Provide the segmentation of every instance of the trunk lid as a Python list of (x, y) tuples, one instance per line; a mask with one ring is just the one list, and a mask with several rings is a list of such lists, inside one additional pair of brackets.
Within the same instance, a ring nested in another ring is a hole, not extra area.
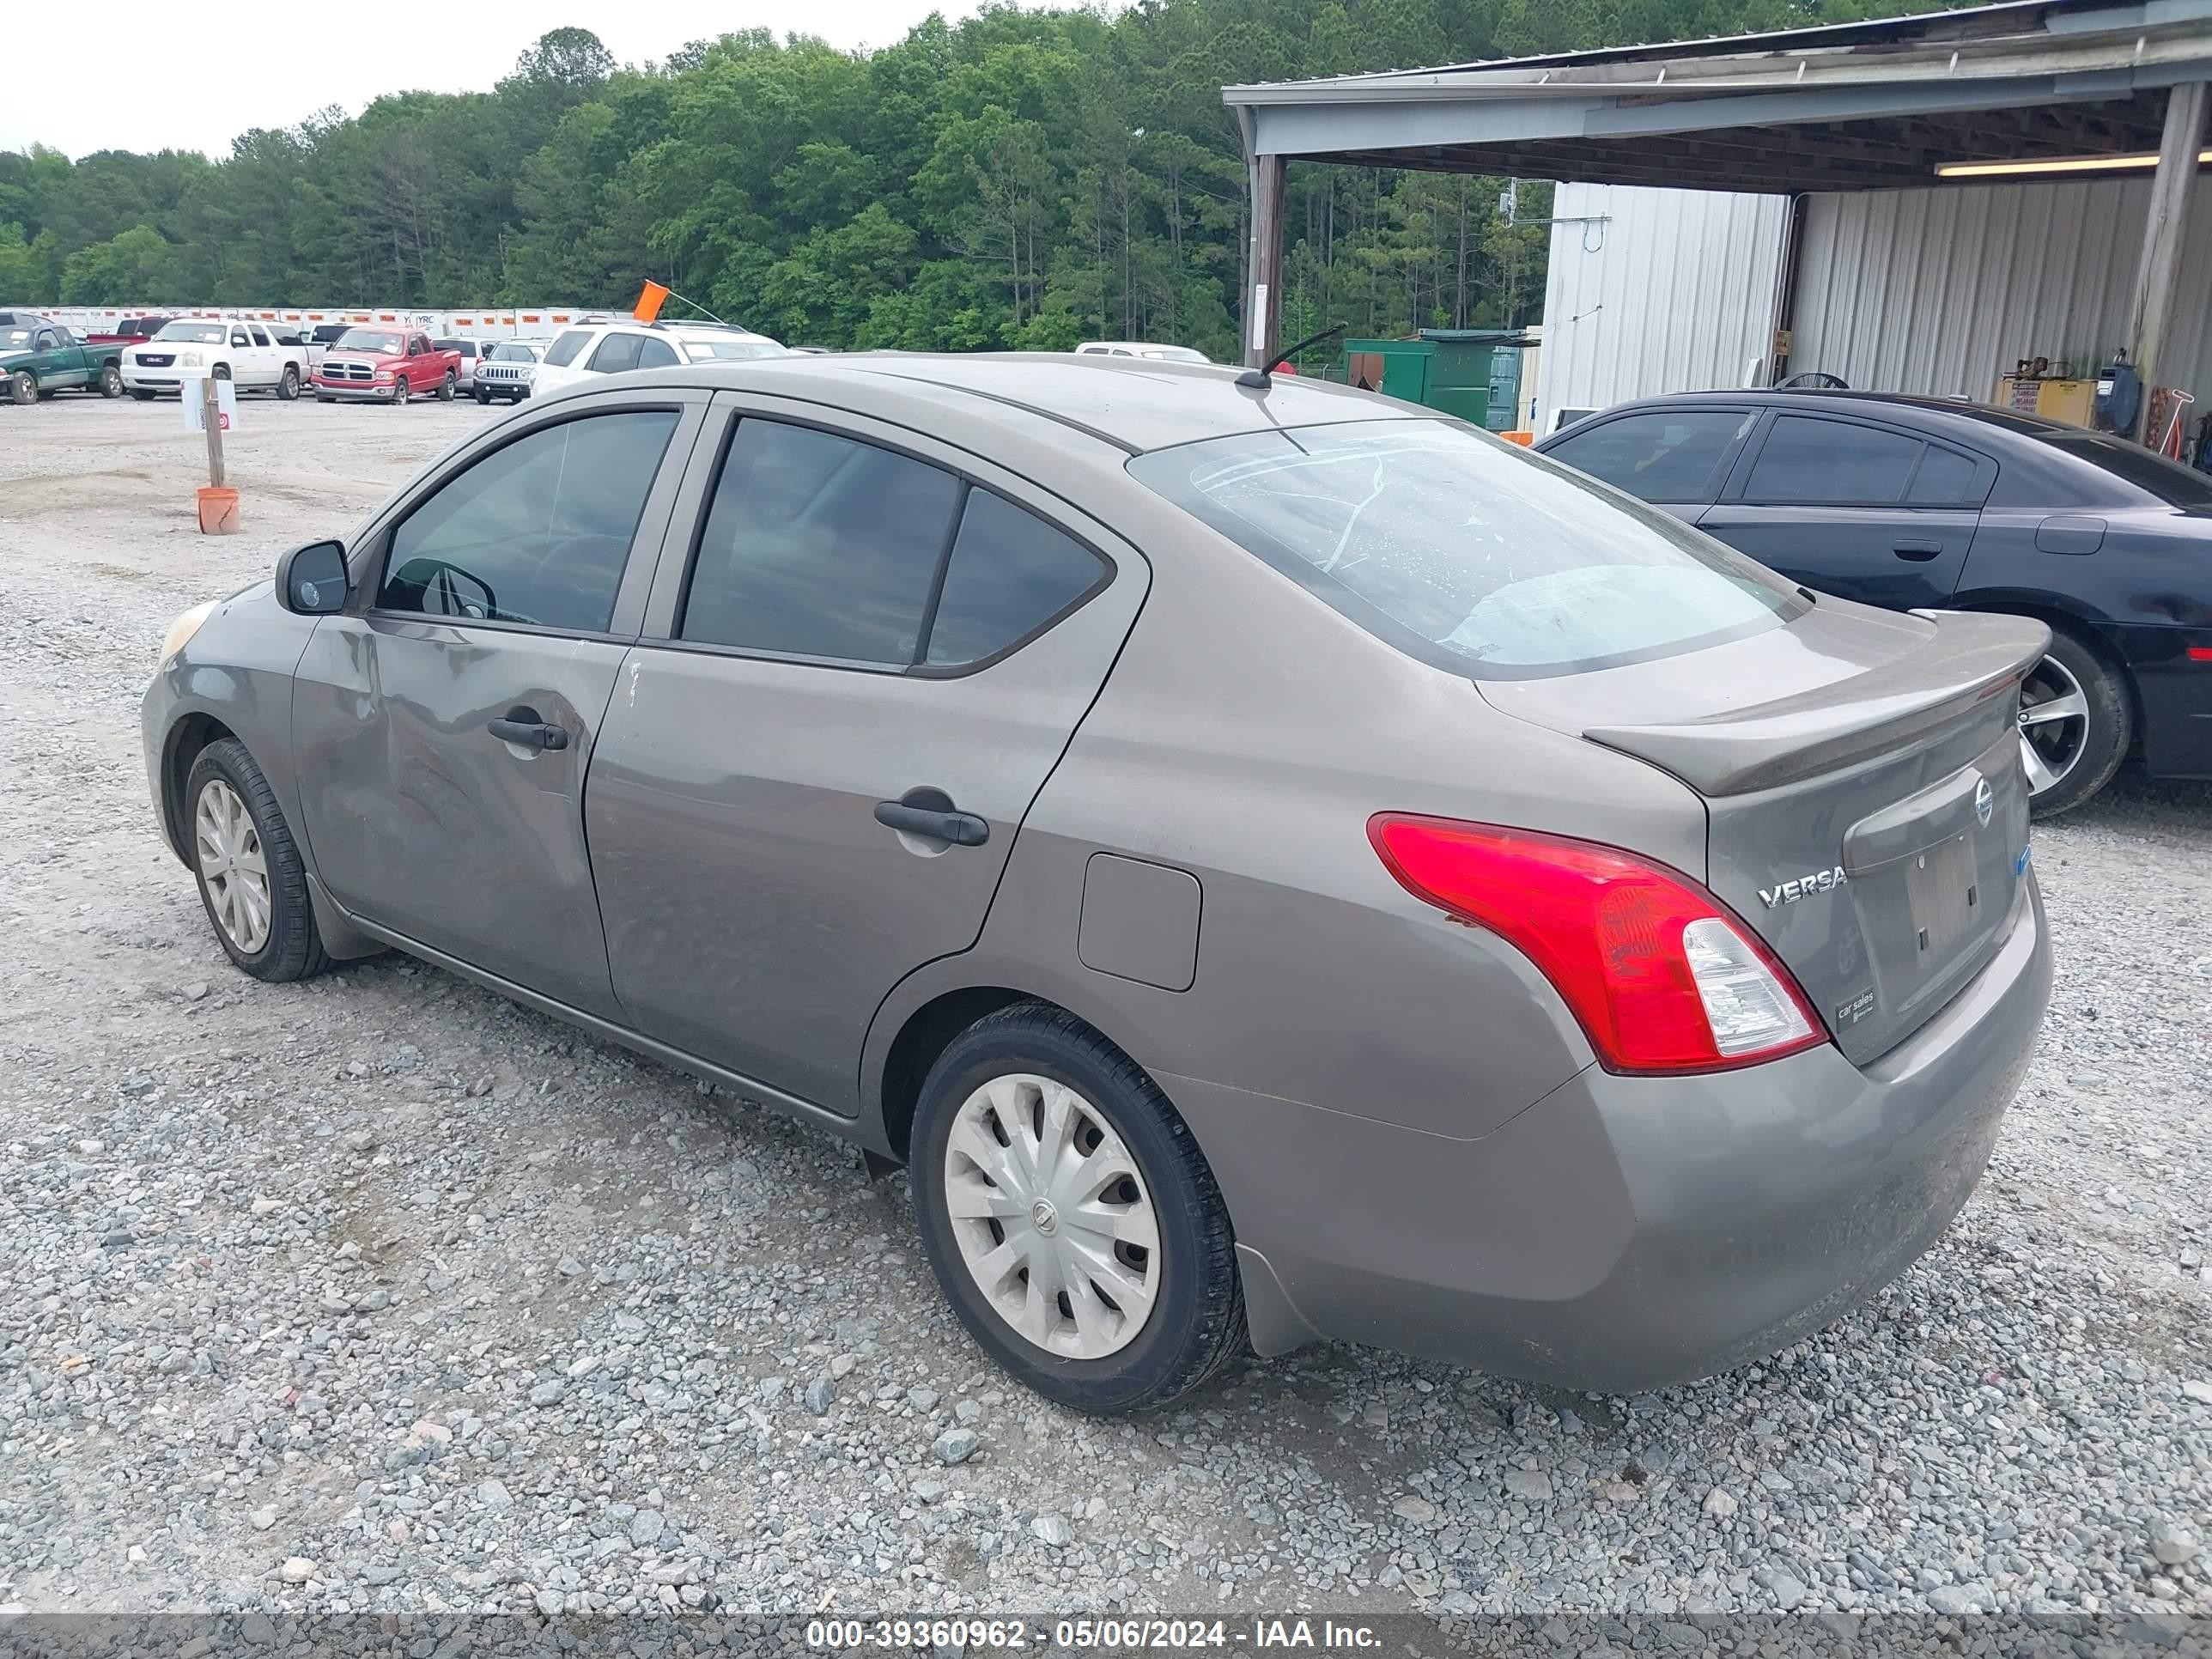
[(1887, 613), (1825, 599), (1790, 625), (1700, 652), (1587, 674), (1482, 684), (1483, 695), (1501, 708), (1643, 759), (1680, 779), (1705, 799), (1708, 816), (1708, 886), (1754, 929), (1796, 976), (1845, 1055), (1869, 1064), (1916, 1031), (1987, 963), (2005, 938), (2026, 876), (2028, 792), (2018, 751), (2019, 682), (2048, 647), (2045, 625), (2021, 618), (1969, 613)]

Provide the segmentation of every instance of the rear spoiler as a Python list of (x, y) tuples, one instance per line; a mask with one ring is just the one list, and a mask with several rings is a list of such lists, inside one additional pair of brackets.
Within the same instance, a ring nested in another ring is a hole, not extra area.
[(1912, 653), (1850, 678), (1792, 696), (1687, 723), (1587, 728), (1586, 739), (1651, 763), (1711, 798), (1751, 793), (1838, 770), (1875, 755), (1925, 738), (1973, 715), (1987, 699), (2010, 694), (2049, 648), (2050, 628), (2033, 619), (1995, 614), (1918, 611), (1911, 613), (1935, 624), (1931, 635)]

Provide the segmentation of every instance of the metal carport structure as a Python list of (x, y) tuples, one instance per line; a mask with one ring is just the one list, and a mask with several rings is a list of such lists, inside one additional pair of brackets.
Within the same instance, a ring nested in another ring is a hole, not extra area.
[[(1247, 360), (1262, 362), (1279, 344), (1284, 172), (1288, 161), (1784, 195), (1926, 188), (1988, 176), (1951, 171), (1972, 165), (2032, 163), (2048, 176), (2153, 176), (2131, 307), (2130, 356), (2152, 386), (2176, 299), (2190, 194), (2203, 155), (2212, 55), (2212, 0), (2014, 0), (2008, 3), (1899, 19), (1690, 42), (1223, 89), (1245, 137), (1252, 210), (1245, 313)], [(1787, 313), (1787, 258), (1777, 321)]]

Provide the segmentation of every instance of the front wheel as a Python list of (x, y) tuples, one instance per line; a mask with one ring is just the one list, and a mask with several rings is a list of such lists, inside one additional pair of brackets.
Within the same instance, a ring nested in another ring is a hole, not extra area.
[(410, 401), (411, 392), (411, 382), (403, 377), (395, 381), (392, 399), (393, 406), (403, 406)]
[(475, 399), (482, 405), (488, 405), (491, 400), (489, 392), (483, 388), (478, 387), (474, 393)]
[(12, 401), (20, 405), (28, 405), (36, 402), (40, 394), (40, 388), (35, 375), (28, 369), (17, 369), (9, 375), (9, 392)]
[(1018, 1004), (980, 1021), (951, 1042), (926, 1078), (913, 1128), (913, 1190), (924, 1247), (956, 1314), (981, 1346), (1025, 1385), (1066, 1406), (1097, 1413), (1161, 1407), (1195, 1388), (1247, 1347), (1244, 1312), (1231, 1222), (1214, 1179), (1190, 1131), (1150, 1078), (1124, 1054), (1073, 1015), (1034, 1002)]
[(2126, 687), (2119, 674), (2094, 649), (2072, 634), (2054, 628), (2050, 651), (2023, 682), (2019, 723), (2021, 756), (2030, 787), (2031, 812), (2043, 819), (2081, 805), (2108, 784), (2127, 752), (2132, 733), (2132, 710)]
[(209, 744), (195, 760), (185, 785), (185, 809), (194, 872), (204, 908), (222, 946), (237, 967), (257, 979), (276, 983), (299, 980), (326, 970), (331, 961), (323, 949), (308, 896), (303, 862), (267, 780), (242, 743), (227, 738)]
[(111, 399), (120, 397), (125, 390), (119, 367), (114, 364), (108, 364), (102, 367), (96, 388), (101, 397)]
[(301, 394), (301, 379), (296, 367), (287, 363), (283, 372), (276, 387), (276, 394), (281, 400), (288, 401), (295, 400)]
[(456, 374), (449, 370), (444, 377), (437, 395), (441, 401), (452, 402), (455, 398), (458, 383)]
[(143, 402), (153, 401), (156, 394), (152, 390), (132, 388), (130, 394), (134, 400)]

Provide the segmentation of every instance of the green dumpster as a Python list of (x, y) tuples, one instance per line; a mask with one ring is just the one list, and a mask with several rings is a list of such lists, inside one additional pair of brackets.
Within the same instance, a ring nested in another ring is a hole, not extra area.
[(1350, 384), (1425, 406), (1496, 431), (1513, 428), (1518, 404), (1521, 352), (1528, 338), (1517, 331), (1428, 329), (1412, 339), (1350, 339), (1346, 342), (1346, 380)]

